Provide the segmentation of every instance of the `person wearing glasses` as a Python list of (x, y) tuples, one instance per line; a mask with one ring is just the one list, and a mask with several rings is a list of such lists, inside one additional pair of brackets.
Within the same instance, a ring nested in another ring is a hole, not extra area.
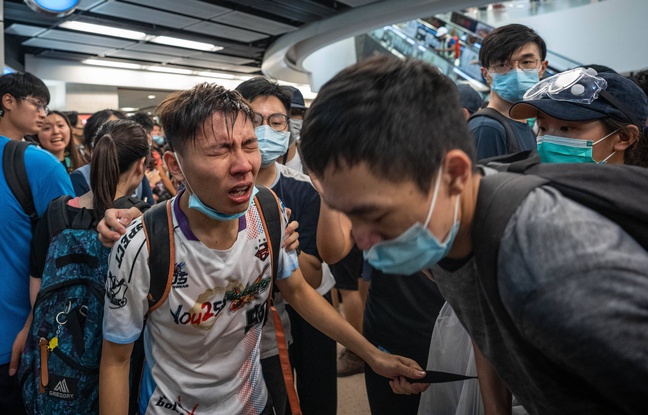
[(479, 53), (482, 74), (491, 89), (490, 101), (487, 108), (479, 112), (469, 120), (468, 127), (473, 135), (477, 151), (478, 160), (535, 148), (536, 144), (535, 134), (525, 119), (515, 119), (510, 117), (509, 110), (513, 103), (520, 101), (527, 90), (537, 83), (544, 73), (547, 66), (546, 55), (546, 45), (543, 39), (532, 29), (520, 24), (511, 24), (496, 29), (486, 36)]
[(615, 73), (598, 73), (590, 68), (576, 68), (555, 75), (540, 82), (526, 93), (523, 101), (517, 103), (510, 108), (510, 115), (515, 118), (536, 118), (539, 131), (538, 135), (537, 150), (541, 161), (551, 163), (591, 163), (626, 164), (648, 167), (648, 138), (645, 133), (645, 127), (641, 122), (641, 114), (648, 112), (648, 106), (644, 92), (633, 81)]
[[(249, 102), (255, 114), (254, 125), (262, 158), (257, 183), (272, 189), (291, 212), (290, 220), (296, 220), (299, 224), (299, 266), (307, 282), (330, 302), (330, 285), (322, 287), (322, 262), (317, 248), (316, 237), (320, 206), (320, 199), (308, 176), (279, 163), (289, 147), (291, 103), (294, 91), (289, 87), (281, 86), (262, 77), (256, 77), (240, 84), (236, 89)], [(275, 305), (280, 312), (285, 331), (292, 344), (290, 348), (291, 360), (297, 374), (297, 388), (303, 413), (335, 414), (337, 409), (336, 345), (334, 341), (317, 330), (295, 313), (288, 314), (280, 295), (275, 295)], [(283, 414), (286, 396), (272, 322), (270, 318), (265, 326), (261, 346), (262, 367), (273, 402), (276, 413)]]
[[(0, 261), (3, 265), (3, 271), (0, 275), (0, 284), (3, 288), (3, 295), (0, 301), (0, 376), (0, 414), (25, 414), (18, 380), (15, 375), (30, 323), (30, 297), (29, 276), (30, 242), (32, 238), (32, 224), (29, 217), (13, 195), (4, 176), (4, 169), (0, 169), (0, 191), (2, 195), (3, 213), (0, 217), (0, 226), (4, 231), (4, 237), (0, 239)], [(50, 99), (49, 91), (43, 81), (31, 74), (17, 72), (0, 77), (0, 153), (4, 153), (6, 146), (11, 140), (22, 141), (25, 136), (39, 134), (48, 111), (47, 105)], [(49, 152), (32, 145), (24, 152), (24, 161), (36, 213), (42, 215), (50, 201), (62, 195), (75, 195), (68, 175), (62, 164)]]

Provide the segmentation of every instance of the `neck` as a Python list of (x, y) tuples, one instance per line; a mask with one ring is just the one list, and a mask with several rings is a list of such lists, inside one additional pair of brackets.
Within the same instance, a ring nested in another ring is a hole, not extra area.
[(0, 135), (4, 136), (13, 140), (22, 141), (26, 134), (15, 127), (5, 118), (8, 115), (5, 113), (4, 117), (0, 118)]
[(191, 230), (196, 237), (205, 245), (211, 249), (225, 250), (231, 247), (237, 239), (238, 233), (239, 220), (223, 221), (215, 220), (208, 217), (196, 210), (189, 208), (188, 204), (190, 193), (185, 189), (179, 200), (180, 208), (186, 216)]
[(65, 155), (65, 150), (61, 150), (63, 151), (58, 151), (55, 153), (53, 153), (58, 160), (60, 161), (64, 161)]
[(120, 181), (117, 186), (116, 192), (114, 198), (115, 200), (119, 198), (127, 195), (131, 195), (134, 191), (134, 189), (127, 183)]
[(481, 179), (481, 173), (475, 173), (467, 183), (461, 195), (459, 210), (459, 215), (460, 227), (454, 242), (450, 251), (447, 256), (452, 259), (460, 259), (468, 257), (472, 252), (472, 228), (480, 181)]
[(261, 185), (267, 187), (271, 187), (276, 179), (278, 172), (275, 163), (274, 163), (269, 166), (262, 168), (259, 171), (255, 184)]
[(495, 92), (491, 92), (490, 100), (488, 106), (488, 107), (496, 110), (506, 117), (512, 119), (509, 114), (509, 111), (513, 104), (503, 99)]

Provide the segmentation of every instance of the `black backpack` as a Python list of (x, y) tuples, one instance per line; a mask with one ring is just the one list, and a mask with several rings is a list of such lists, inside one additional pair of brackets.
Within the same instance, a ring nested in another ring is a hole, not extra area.
[(492, 108), (487, 107), (480, 110), (469, 117), (468, 122), (476, 118), (485, 117), (493, 119), (497, 121), (501, 124), (504, 129), (506, 134), (507, 150), (508, 154), (516, 153), (520, 151), (520, 149), (517, 138), (508, 121), (508, 118), (503, 115), (498, 111)]
[[(567, 164), (540, 163), (538, 158), (533, 156), (525, 160), (508, 164), (494, 165), (501, 172), (483, 177), (480, 184), (472, 231), (473, 249), (479, 275), (478, 281), (488, 300), (489, 306), (494, 314), (502, 317), (502, 322), (517, 340), (525, 344), (505, 309), (499, 294), (497, 279), (497, 264), (500, 241), (506, 226), (520, 204), (532, 190), (540, 186), (550, 186), (557, 190), (564, 196), (603, 215), (617, 224), (640, 244), (644, 249), (648, 250), (648, 192), (640, 190), (648, 187), (648, 169), (638, 167), (621, 165)], [(552, 364), (537, 351), (529, 345), (527, 352), (546, 363)]]
[(24, 211), (30, 218), (33, 230), (38, 219), (38, 215), (36, 211), (33, 197), (24, 162), (24, 154), (28, 146), (33, 144), (25, 141), (8, 140), (3, 153), (3, 172), (8, 185)]

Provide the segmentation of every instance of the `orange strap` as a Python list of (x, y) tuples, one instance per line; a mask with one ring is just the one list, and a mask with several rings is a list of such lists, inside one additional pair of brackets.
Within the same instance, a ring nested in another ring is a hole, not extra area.
[(292, 373), (292, 368), (289, 359), (286, 339), (285, 338), (283, 327), (279, 314), (276, 309), (271, 303), (272, 291), (270, 292), (268, 302), (272, 312), (280, 360), (285, 384), (292, 415), (302, 415), (298, 396), (294, 385), (294, 381)]

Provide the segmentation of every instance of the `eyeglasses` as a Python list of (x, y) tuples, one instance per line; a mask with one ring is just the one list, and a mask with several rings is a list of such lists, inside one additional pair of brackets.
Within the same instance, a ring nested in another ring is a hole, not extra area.
[(286, 129), (288, 125), (288, 118), (286, 115), (278, 113), (269, 115), (270, 116), (265, 117), (261, 114), (255, 112), (254, 114), (253, 125), (255, 128), (263, 125), (265, 119), (267, 123), (274, 131), (282, 131)]
[(524, 59), (495, 64), (489, 67), (496, 73), (501, 74), (505, 74), (512, 70), (515, 67), (528, 72), (533, 70), (537, 68), (539, 63), (540, 59), (536, 58), (537, 59), (524, 58)]
[(39, 101), (33, 98), (27, 97), (20, 97), (19, 99), (29, 102), (35, 106), (39, 112), (43, 111), (48, 114), (49, 110), (49, 109), (46, 104), (43, 104)]

